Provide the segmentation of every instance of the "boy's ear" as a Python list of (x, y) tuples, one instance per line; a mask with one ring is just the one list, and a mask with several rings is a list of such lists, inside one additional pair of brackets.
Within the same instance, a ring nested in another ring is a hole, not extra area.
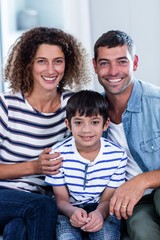
[(109, 117), (103, 127), (104, 132), (106, 130), (107, 130), (108, 127), (110, 123), (110, 119)]
[(71, 131), (70, 125), (68, 119), (65, 119), (65, 123), (67, 128)]

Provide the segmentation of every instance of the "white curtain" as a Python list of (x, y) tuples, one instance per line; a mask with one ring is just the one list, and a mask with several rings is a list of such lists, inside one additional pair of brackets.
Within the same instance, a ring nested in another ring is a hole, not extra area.
[[(91, 48), (91, 32), (90, 19), (90, 15), (89, 0), (63, 0), (63, 12), (64, 26), (64, 30), (74, 35), (78, 40), (82, 42), (83, 45), (86, 49), (88, 53), (90, 58), (91, 70), (92, 72), (92, 52), (93, 50)], [(94, 85), (93, 80), (91, 84), (89, 84), (88, 88), (93, 89), (94, 87)]]

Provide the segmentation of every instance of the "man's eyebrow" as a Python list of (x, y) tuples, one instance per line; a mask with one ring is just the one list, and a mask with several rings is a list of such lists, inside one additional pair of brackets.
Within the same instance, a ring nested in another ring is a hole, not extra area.
[(128, 60), (129, 59), (125, 56), (121, 57), (119, 57), (118, 60), (124, 59)]
[(98, 62), (103, 61), (108, 61), (110, 60), (106, 58), (102, 58), (98, 60)]
[[(98, 62), (105, 61), (110, 61), (110, 60), (106, 58), (102, 58), (98, 60)], [(118, 57), (117, 60), (126, 59), (127, 60), (129, 59), (125, 56), (121, 56), (123, 57)]]

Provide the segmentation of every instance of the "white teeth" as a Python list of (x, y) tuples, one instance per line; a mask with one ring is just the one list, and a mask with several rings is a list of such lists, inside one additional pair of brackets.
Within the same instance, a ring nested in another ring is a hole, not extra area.
[(52, 81), (56, 79), (56, 77), (44, 77), (43, 75), (43, 79), (47, 81)]
[(121, 79), (108, 79), (108, 81), (113, 83), (121, 81)]

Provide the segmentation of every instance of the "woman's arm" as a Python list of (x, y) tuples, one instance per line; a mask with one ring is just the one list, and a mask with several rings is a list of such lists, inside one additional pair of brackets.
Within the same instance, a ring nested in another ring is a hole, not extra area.
[[(53, 175), (58, 173), (59, 171), (58, 169), (60, 168), (62, 160), (62, 158), (58, 158), (59, 157), (60, 153), (57, 153), (49, 154), (51, 150), (51, 148), (46, 148), (40, 155), (38, 159), (29, 162), (25, 162), (13, 164), (0, 164), (0, 179), (9, 179), (17, 178), (29, 175), (44, 174), (49, 174)], [(56, 159), (57, 158), (59, 159), (53, 161), (49, 161), (52, 159)]]

